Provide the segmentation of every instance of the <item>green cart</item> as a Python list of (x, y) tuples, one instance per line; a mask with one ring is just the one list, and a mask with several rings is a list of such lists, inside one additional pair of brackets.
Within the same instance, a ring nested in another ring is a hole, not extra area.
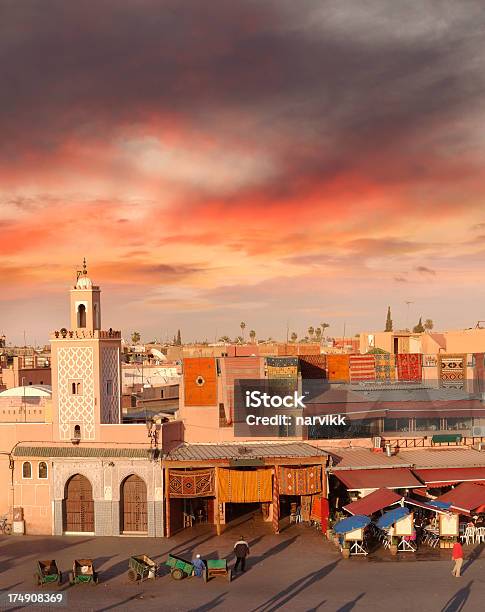
[(167, 559), (166, 564), (170, 569), (171, 577), (176, 580), (180, 580), (186, 577), (192, 576), (194, 572), (194, 566), (191, 562), (184, 559), (175, 555), (169, 554)]
[(37, 560), (37, 570), (34, 574), (34, 584), (37, 586), (43, 586), (46, 584), (50, 584), (54, 583), (61, 584), (62, 582), (62, 573), (58, 569), (55, 560)]
[(157, 576), (158, 566), (152, 559), (145, 555), (138, 555), (130, 557), (128, 565), (129, 567), (127, 574), (129, 580), (133, 582), (145, 580), (151, 578), (155, 579)]
[(92, 559), (78, 559), (73, 561), (73, 570), (69, 574), (69, 582), (71, 585), (78, 584), (85, 584), (89, 583), (93, 585), (97, 584), (99, 580), (98, 575), (94, 568)]
[(227, 560), (223, 559), (211, 559), (206, 561), (206, 570), (204, 574), (204, 579), (206, 583), (210, 578), (218, 576), (224, 576), (229, 583), (232, 579), (232, 570), (227, 567)]

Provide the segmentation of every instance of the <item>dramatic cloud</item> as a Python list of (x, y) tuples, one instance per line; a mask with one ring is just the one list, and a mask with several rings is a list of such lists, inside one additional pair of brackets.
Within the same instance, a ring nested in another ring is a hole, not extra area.
[[(382, 327), (382, 312), (391, 301), (441, 305), (432, 317), (441, 326), (464, 325), (478, 318), (483, 289), (478, 281), (484, 258), (482, 239), (469, 233), (483, 231), (484, 165), (485, 15), (480, 0), (467, 2), (465, 8), (452, 3), (420, 2), (309, 0), (301, 4), (284, 0), (185, 1), (161, 0), (12, 1), (3, 2), (0, 29), (2, 92), (0, 99), (0, 248), (4, 284), (1, 299), (6, 308), (1, 331), (15, 339), (27, 325), (38, 325), (40, 337), (59, 324), (57, 306), (27, 321), (15, 319), (44, 293), (57, 305), (67, 298), (63, 292), (84, 254), (109, 306), (102, 311), (124, 327), (146, 325), (145, 333), (154, 334), (162, 317), (166, 326), (185, 327), (185, 338), (212, 334), (220, 321), (248, 319), (268, 335), (280, 336), (287, 316), (306, 329), (317, 309), (357, 326)], [(25, 310), (15, 308), (16, 300), (24, 300)], [(448, 297), (457, 291), (461, 306)]]

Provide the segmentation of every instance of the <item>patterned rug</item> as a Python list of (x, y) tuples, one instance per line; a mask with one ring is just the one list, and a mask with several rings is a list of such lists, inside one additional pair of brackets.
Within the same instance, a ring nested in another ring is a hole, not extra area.
[(376, 381), (391, 381), (395, 380), (396, 376), (395, 356), (390, 354), (376, 354), (375, 356)]
[(373, 381), (376, 379), (375, 360), (374, 355), (351, 355), (349, 358), (349, 373), (351, 382), (360, 381)]
[(397, 365), (398, 379), (401, 381), (422, 381), (422, 354), (398, 354), (396, 357)]
[(349, 355), (327, 355), (327, 375), (329, 380), (338, 380), (348, 382), (349, 380)]
[(279, 467), (279, 487), (281, 495), (307, 495), (320, 492), (322, 487), (321, 472), (321, 466), (312, 466), (299, 468)]
[(281, 378), (286, 379), (296, 379), (298, 375), (298, 357), (266, 357), (267, 375), (269, 379)]
[(228, 357), (220, 360), (221, 368), (221, 376), (225, 382), (225, 391), (226, 395), (224, 399), (224, 407), (227, 423), (232, 424), (234, 417), (234, 386), (236, 380), (256, 380), (261, 378), (263, 372), (261, 363), (262, 359), (259, 357), (236, 357), (234, 358)]
[(441, 387), (459, 389), (463, 389), (465, 384), (466, 376), (467, 354), (450, 354), (444, 355), (442, 354), (438, 356), (438, 376)]
[(214, 469), (206, 469), (208, 470), (188, 471), (169, 470), (169, 496), (175, 498), (193, 498), (197, 497), (210, 496), (214, 495)]

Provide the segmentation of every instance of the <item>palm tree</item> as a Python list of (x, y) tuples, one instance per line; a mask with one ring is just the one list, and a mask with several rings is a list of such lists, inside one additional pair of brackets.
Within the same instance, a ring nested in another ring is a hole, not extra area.
[(331, 326), (327, 323), (325, 322), (321, 322), (323, 323), (320, 323), (320, 327), (322, 328), (322, 334), (326, 333), (325, 332), (325, 329)]
[(321, 341), (322, 331), (320, 327), (317, 327), (315, 330), (316, 339), (319, 343)]
[(225, 335), (219, 338), (219, 342), (223, 342), (223, 343), (227, 344), (231, 343), (231, 340), (229, 336)]
[(131, 336), (132, 345), (133, 344), (137, 344), (140, 342), (141, 336), (139, 332), (135, 331), (134, 331)]
[(240, 325), (241, 330), (243, 339), (244, 342), (244, 331), (246, 327), (246, 323), (245, 322), (241, 322)]
[(296, 332), (292, 332), (291, 337), (291, 342), (295, 343), (298, 337)]
[(250, 338), (252, 343), (256, 342), (255, 341), (256, 335), (256, 331), (254, 330), (250, 330), (249, 335)]
[(431, 331), (433, 329), (434, 325), (433, 320), (431, 319), (426, 319), (424, 323), (424, 327), (427, 331)]
[(242, 344), (244, 342), (244, 338), (241, 336), (237, 336), (234, 341), (237, 344)]
[(310, 337), (310, 339), (313, 339), (313, 336), (315, 331), (313, 327), (314, 326), (310, 326), (308, 329), (308, 334)]

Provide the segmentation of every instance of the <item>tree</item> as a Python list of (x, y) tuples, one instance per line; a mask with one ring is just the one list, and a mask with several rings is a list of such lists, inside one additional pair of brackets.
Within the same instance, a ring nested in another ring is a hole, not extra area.
[(313, 336), (315, 331), (313, 327), (314, 326), (310, 326), (308, 329), (308, 335), (309, 335), (312, 340), (313, 338)]
[(322, 329), (319, 327), (318, 326), (315, 330), (316, 339), (319, 343), (320, 342), (322, 334)]
[(235, 341), (236, 344), (242, 344), (244, 342), (244, 338), (241, 336), (237, 336), (234, 341)]
[(181, 334), (180, 329), (178, 329), (176, 343), (179, 347), (180, 346), (182, 345)]
[(137, 344), (140, 342), (141, 338), (141, 336), (139, 332), (135, 331), (133, 333), (132, 331), (131, 340), (132, 344)]
[(420, 317), (419, 320), (418, 324), (413, 328), (413, 333), (420, 333), (424, 332), (424, 327), (422, 323), (422, 317)]
[(428, 318), (428, 319), (425, 320), (424, 326), (425, 330), (430, 331), (433, 329), (434, 325), (433, 320)]
[(223, 343), (227, 344), (231, 343), (231, 340), (229, 336), (225, 335), (219, 338), (219, 342), (223, 342)]
[(291, 337), (291, 342), (295, 343), (298, 337), (298, 336), (296, 332), (292, 332)]
[(320, 327), (322, 328), (322, 334), (326, 333), (325, 332), (325, 329), (331, 326), (327, 323), (325, 322), (321, 322), (323, 323), (320, 323)]
[(256, 335), (256, 331), (254, 330), (250, 330), (249, 335), (251, 342), (254, 343), (255, 341)]
[(391, 311), (390, 306), (388, 306), (387, 317), (386, 319), (385, 332), (389, 332), (393, 331), (393, 322), (391, 316)]

